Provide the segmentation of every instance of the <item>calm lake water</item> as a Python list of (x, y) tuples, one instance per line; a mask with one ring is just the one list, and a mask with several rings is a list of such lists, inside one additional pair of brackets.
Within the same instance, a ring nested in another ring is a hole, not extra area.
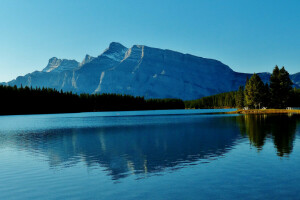
[(204, 114), (213, 110), (177, 110), (171, 111), (104, 112), (100, 113), (12, 116), (0, 116), (0, 199), (105, 199), (109, 200), (132, 199), (152, 199), (156, 200), (179, 199), (300, 199), (299, 191), (300, 179), (300, 117), (296, 115), (228, 115)]

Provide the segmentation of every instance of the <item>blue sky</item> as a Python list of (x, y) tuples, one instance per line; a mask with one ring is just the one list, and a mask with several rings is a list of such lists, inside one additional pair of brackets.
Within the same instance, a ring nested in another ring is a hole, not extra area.
[(35, 70), (41, 70), (46, 66), (48, 59), (55, 56), (61, 58), (75, 59), (81, 61), (86, 54), (97, 56), (113, 41), (119, 42), (128, 47), (138, 43), (154, 47), (169, 49), (204, 57), (217, 59), (230, 66), (233, 70), (241, 72), (256, 72), (271, 71), (276, 64), (280, 66), (284, 65), (290, 73), (300, 72), (300, 0), (285, 1), (281, 0), (202, 0), (108, 0), (104, 1), (80, 0), (0, 0), (0, 81), (7, 81)]

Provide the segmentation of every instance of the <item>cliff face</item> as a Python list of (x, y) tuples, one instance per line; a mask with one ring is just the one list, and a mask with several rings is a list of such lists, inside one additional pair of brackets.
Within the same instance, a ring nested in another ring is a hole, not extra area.
[[(47, 87), (80, 93), (112, 93), (127, 94), (135, 96), (143, 96), (146, 98), (179, 98), (185, 100), (190, 100), (223, 92), (237, 90), (240, 85), (245, 85), (246, 77), (252, 74), (239, 73), (235, 72), (226, 65), (216, 60), (203, 58), (187, 54), (183, 54), (175, 51), (158, 49), (140, 45), (135, 45), (128, 49), (121, 44), (113, 42), (109, 46), (102, 54), (95, 58), (87, 55), (81, 63), (74, 60), (51, 58), (48, 64), (44, 70), (34, 72), (18, 78), (7, 83), (9, 85), (40, 87)], [(300, 87), (300, 78), (299, 73), (291, 76), (296, 86)], [(260, 75), (264, 82), (268, 81), (270, 73), (261, 73)]]

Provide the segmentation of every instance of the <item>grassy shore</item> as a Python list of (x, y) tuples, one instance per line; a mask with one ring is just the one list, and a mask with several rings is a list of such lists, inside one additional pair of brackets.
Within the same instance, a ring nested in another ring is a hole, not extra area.
[(294, 110), (278, 109), (251, 109), (249, 110), (239, 110), (235, 111), (227, 112), (227, 114), (272, 114), (289, 113), (300, 114), (300, 110)]

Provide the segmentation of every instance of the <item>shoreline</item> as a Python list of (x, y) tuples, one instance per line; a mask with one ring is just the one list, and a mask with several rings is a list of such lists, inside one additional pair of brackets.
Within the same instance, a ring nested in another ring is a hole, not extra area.
[(300, 114), (300, 110), (294, 110), (278, 109), (252, 109), (248, 110), (239, 110), (228, 112), (225, 113), (228, 114), (287, 114), (291, 113), (296, 114)]

